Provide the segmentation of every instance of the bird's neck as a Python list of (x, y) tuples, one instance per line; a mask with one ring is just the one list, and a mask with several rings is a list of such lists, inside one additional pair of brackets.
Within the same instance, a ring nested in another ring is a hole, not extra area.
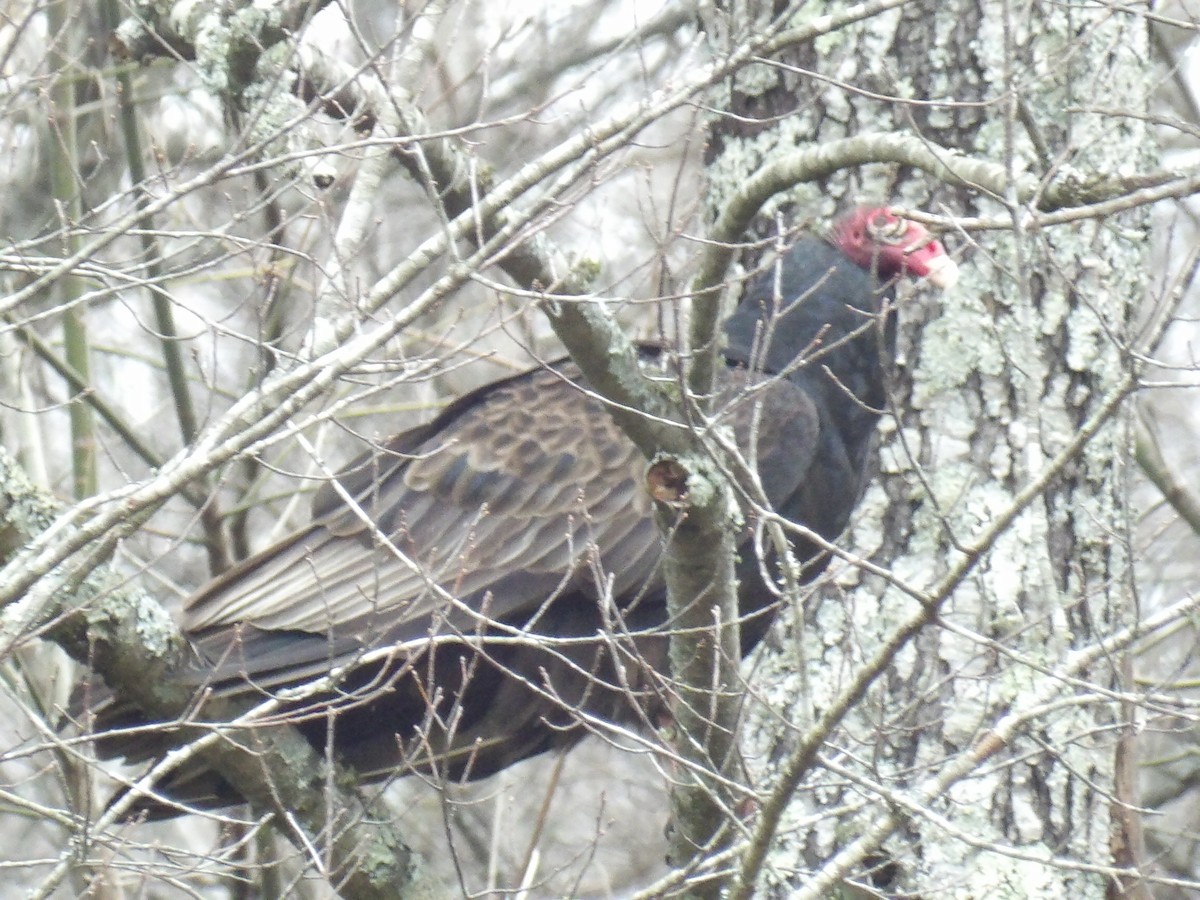
[(829, 410), (837, 410), (836, 423), (848, 445), (868, 441), (885, 401), (884, 372), (894, 356), (896, 327), (890, 291), (867, 271), (849, 261), (835, 246), (812, 237), (799, 242), (777, 262), (780, 268), (763, 273), (749, 286), (746, 295), (726, 324), (728, 342), (726, 355), (730, 362), (771, 374), (784, 374), (824, 400)]

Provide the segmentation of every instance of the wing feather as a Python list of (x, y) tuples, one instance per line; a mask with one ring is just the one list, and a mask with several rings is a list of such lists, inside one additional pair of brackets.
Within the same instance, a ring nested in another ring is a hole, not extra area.
[[(358, 508), (339, 507), (324, 495), (316, 504), (325, 514), (307, 529), (256, 555), (189, 599), (183, 611), (184, 629), (218, 644), (212, 634), (236, 624), (262, 630), (331, 633), (363, 645), (421, 635), (436, 612), (450, 627), (472, 630), (478, 625), (460, 605), (446, 603), (449, 596), (469, 605), (490, 592), (490, 616), (503, 619), (544, 599), (530, 594), (534, 583), (576, 583), (592, 577), (583, 563), (590, 547), (602, 556), (620, 542), (619, 560), (647, 575), (646, 558), (657, 558), (659, 540), (645, 493), (637, 489), (646, 466), (599, 404), (564, 376), (578, 377), (568, 366), (566, 372), (537, 371), (480, 391), (473, 402), (457, 404), (415, 441), (405, 434), (386, 445), (383, 456), (357, 466), (342, 484)], [(629, 544), (652, 548), (652, 553), (633, 554)]]
[[(259, 652), (245, 650), (217, 670), (281, 684), (299, 672), (315, 672), (360, 650), (441, 633), (475, 633), (481, 626), (481, 612), (519, 627), (542, 610), (547, 598), (571, 591), (594, 599), (608, 587), (617, 601), (661, 594), (661, 539), (644, 484), (646, 461), (593, 397), (578, 386), (579, 372), (567, 362), (555, 370), (537, 370), (466, 396), (425, 427), (399, 436), (340, 476), (341, 491), (324, 489), (314, 505), (320, 516), (306, 529), (259, 553), (197, 593), (184, 605), (184, 623), (211, 663), (240, 641), (253, 641)], [(787, 379), (764, 379), (741, 370), (732, 373), (720, 401), (744, 451), (757, 442), (766, 493), (777, 502), (794, 494), (808, 472), (818, 441), (819, 416), (806, 390)], [(288, 667), (281, 664), (282, 643), (269, 633), (293, 634)]]

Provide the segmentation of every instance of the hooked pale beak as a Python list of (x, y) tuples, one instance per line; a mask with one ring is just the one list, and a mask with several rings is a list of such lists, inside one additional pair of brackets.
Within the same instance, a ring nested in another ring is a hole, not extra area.
[(931, 258), (927, 261), (924, 275), (930, 284), (942, 290), (950, 290), (958, 280), (959, 268), (953, 259), (945, 254)]

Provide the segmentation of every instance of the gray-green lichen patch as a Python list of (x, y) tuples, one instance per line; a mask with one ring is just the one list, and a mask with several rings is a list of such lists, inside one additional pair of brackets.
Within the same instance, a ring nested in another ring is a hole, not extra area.
[(50, 495), (36, 490), (16, 461), (4, 447), (0, 446), (0, 563), (5, 562), (35, 535), (50, 527), (59, 509), (59, 504)]
[(86, 616), (93, 638), (100, 637), (109, 642), (120, 642), (130, 636), (122, 633), (129, 629), (137, 643), (149, 656), (164, 657), (179, 650), (181, 643), (178, 626), (161, 605), (144, 593), (134, 588), (118, 592), (106, 592), (87, 606)]

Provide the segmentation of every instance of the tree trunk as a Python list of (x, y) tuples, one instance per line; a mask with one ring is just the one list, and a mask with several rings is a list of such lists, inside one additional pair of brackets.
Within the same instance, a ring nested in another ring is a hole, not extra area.
[[(1144, 22), (1099, 8), (950, 2), (906, 6), (824, 39), (779, 65), (740, 72), (725, 100), (734, 117), (715, 121), (709, 170), (715, 212), (758, 165), (801, 144), (889, 130), (914, 135), (1007, 166), (1008, 190), (986, 195), (895, 166), (869, 166), (799, 186), (780, 207), (785, 219), (828, 220), (837, 205), (881, 196), (900, 206), (985, 217), (994, 227), (943, 235), (965, 270), (958, 288), (939, 304), (925, 293), (900, 297), (901, 344), (880, 451), (880, 474), (841, 545), (874, 568), (836, 559), (825, 582), (785, 601), (785, 621), (756, 660), (753, 677), (764, 703), (751, 707), (745, 749), (763, 804), (740, 895), (756, 883), (763, 896), (818, 897), (851, 880), (889, 894), (1040, 897), (1093, 896), (1137, 890), (1118, 868), (1136, 864), (1138, 847), (1117, 774), (1123, 712), (1109, 693), (1123, 687), (1122, 657), (1098, 651), (1098, 642), (1132, 621), (1124, 461), (1130, 458), (1124, 408), (1133, 377), (1126, 347), (1131, 309), (1146, 288), (1147, 215), (1138, 211), (1042, 229), (1028, 225), (1046, 198), (1018, 204), (1017, 176), (1032, 175), (1050, 184), (1115, 174), (1126, 164), (1146, 168), (1152, 152), (1148, 130), (1135, 116), (1147, 105)], [(731, 18), (728, 29), (765, 26)], [(1127, 116), (1100, 108), (1119, 102)]]

